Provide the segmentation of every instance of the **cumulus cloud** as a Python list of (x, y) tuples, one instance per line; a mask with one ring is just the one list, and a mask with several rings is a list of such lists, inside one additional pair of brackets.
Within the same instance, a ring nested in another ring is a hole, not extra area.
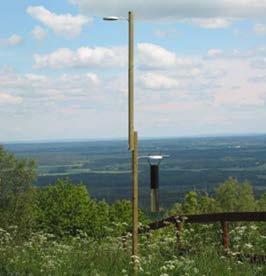
[(17, 35), (18, 34), (13, 34), (12, 36), (7, 39), (7, 44), (13, 46), (18, 45), (22, 43), (22, 39), (21, 36)]
[(50, 54), (44, 55), (34, 54), (35, 66), (37, 68), (45, 68), (43, 67), (57, 68), (74, 65), (73, 64), (74, 62), (74, 55), (72, 51), (70, 49), (66, 48), (60, 48)]
[(67, 48), (60, 48), (53, 52), (49, 54), (44, 55), (34, 54), (35, 66), (37, 68), (43, 68), (47, 67), (51, 68), (74, 67), (90, 67), (94, 66), (105, 67), (122, 66), (126, 64), (126, 49), (117, 47), (109, 48), (100, 47), (92, 48), (86, 47), (82, 47), (74, 51)]
[(177, 55), (173, 52), (169, 51), (166, 49), (158, 45), (149, 43), (141, 43), (136, 47), (138, 48), (139, 62), (141, 67), (145, 69), (168, 69), (176, 67), (189, 66), (193, 65), (193, 61), (189, 58), (185, 58), (177, 57)]
[(48, 10), (42, 6), (29, 6), (27, 9), (27, 13), (35, 19), (39, 21), (46, 26), (53, 30), (54, 33), (65, 36), (72, 37), (78, 36), (81, 32), (82, 29), (84, 25), (89, 24), (92, 20), (92, 19), (86, 16), (82, 15), (78, 15), (74, 16), (68, 13), (69, 14), (61, 14), (59, 15), (52, 12)]
[[(193, 102), (201, 101), (207, 104), (218, 106), (223, 106), (223, 108), (231, 108), (234, 104), (239, 107), (263, 106), (265, 102), (264, 96), (266, 89), (266, 84), (261, 80), (256, 82), (250, 80), (261, 75), (261, 69), (266, 68), (264, 54), (266, 50), (262, 47), (251, 50), (247, 53), (239, 52), (225, 55), (221, 49), (210, 49), (208, 52), (208, 59), (204, 56), (200, 58), (185, 56), (180, 57), (174, 52), (166, 49), (158, 45), (149, 43), (141, 43), (137, 45), (136, 57), (136, 64), (139, 70), (136, 76), (136, 83), (141, 96), (146, 90), (153, 91), (160, 91), (164, 96), (157, 99), (155, 96), (148, 95), (159, 101), (167, 98), (170, 102), (174, 101), (176, 96), (186, 98), (186, 101)], [(127, 64), (127, 48), (99, 48), (101, 47), (92, 48), (82, 47), (74, 51), (67, 49), (59, 49), (52, 53), (45, 55), (39, 55), (35, 56), (35, 66), (39, 68), (83, 67), (124, 66)], [(126, 95), (127, 88), (126, 83), (127, 76), (122, 74), (120, 79), (113, 77), (108, 84), (103, 84), (108, 91), (122, 91)], [(99, 83), (98, 77), (90, 73), (86, 76), (96, 84)], [(157, 92), (151, 95), (158, 95)], [(149, 68), (149, 72), (145, 71)], [(145, 102), (144, 98), (141, 102)]]
[(266, 25), (262, 24), (256, 24), (253, 29), (256, 34), (259, 35), (266, 35)]
[(264, 74), (259, 74), (256, 76), (249, 77), (251, 78), (249, 80), (252, 82), (266, 82), (266, 75)]
[(223, 51), (220, 49), (210, 49), (208, 52), (208, 57), (218, 57), (223, 55)]
[(179, 31), (175, 29), (163, 30), (158, 29), (153, 32), (153, 33), (155, 37), (162, 39), (170, 37), (176, 37), (181, 35), (182, 33)]
[[(71, 2), (79, 7), (80, 11), (90, 14), (90, 15), (105, 16), (109, 14), (114, 15), (126, 15), (129, 10), (133, 10), (138, 18), (155, 20), (160, 19), (175, 19), (177, 20), (187, 18), (244, 18), (251, 17), (256, 18), (260, 17), (264, 18), (266, 13), (266, 0), (236, 0), (232, 1), (228, 0), (182, 0), (178, 1), (174, 0), (165, 0), (162, 4), (162, 0), (146, 0), (144, 3), (143, 0), (111, 0), (107, 1), (101, 0), (71, 0)], [(226, 23), (221, 21), (218, 25), (223, 25)]]
[(49, 78), (43, 75), (39, 75), (35, 74), (30, 73), (32, 74), (26, 74), (24, 75), (26, 79), (32, 82), (46, 82), (48, 79)]
[(64, 74), (58, 77), (49, 77), (49, 76), (31, 73), (25, 74), (20, 74), (13, 72), (6, 72), (2, 71), (0, 74), (0, 89), (6, 91), (12, 91), (14, 97), (20, 97), (18, 98), (13, 98), (18, 100), (21, 98), (29, 99), (52, 100), (56, 100), (61, 99), (67, 96), (76, 97), (89, 95), (93, 91), (99, 88), (101, 82), (96, 73), (90, 72), (85, 73), (76, 75), (77, 74)]
[[(262, 80), (265, 76), (264, 71), (250, 66), (250, 61), (254, 59), (254, 54), (264, 58), (265, 49), (261, 47), (252, 50), (253, 55), (243, 58), (227, 58), (230, 56), (223, 55), (219, 58), (197, 57), (198, 67), (193, 61), (195, 57), (188, 62), (177, 62), (179, 58), (177, 53), (168, 50), (158, 45), (143, 43), (137, 48), (136, 57), (137, 55), (136, 65), (141, 64), (136, 73), (136, 100), (138, 104), (139, 116), (142, 120), (137, 119), (136, 124), (141, 132), (147, 135), (162, 133), (168, 133), (174, 135), (174, 129), (178, 129), (182, 135), (193, 128), (196, 134), (206, 131), (213, 133), (220, 130), (232, 132), (236, 131), (237, 126), (242, 133), (249, 127), (257, 128), (257, 117), (261, 116), (259, 121), (262, 126), (266, 116), (265, 108), (266, 92), (266, 82)], [(23, 101), (19, 109), (12, 105), (2, 105), (3, 109), (7, 106), (12, 110), (12, 114), (22, 111), (30, 117), (33, 113), (47, 119), (48, 129), (52, 130), (50, 118), (58, 116), (58, 125), (66, 124), (66, 118), (72, 118), (76, 116), (71, 130), (81, 136), (81, 132), (75, 127), (89, 117), (95, 118), (93, 125), (101, 125), (104, 130), (101, 135), (108, 137), (111, 133), (106, 130), (110, 125), (114, 128), (125, 132), (121, 125), (126, 125), (127, 87), (127, 71), (125, 67), (120, 70), (111, 70), (111, 75), (102, 73), (101, 80), (91, 69), (84, 73), (85, 69), (79, 70), (83, 74), (76, 74), (74, 70), (57, 78), (57, 74), (48, 76), (34, 73), (24, 74), (18, 74), (9, 68), (5, 68), (0, 75), (0, 90), (16, 97), (22, 97)], [(51, 61), (45, 61), (44, 67), (61, 64), (63, 59), (71, 58), (67, 66), (77, 66), (77, 61), (84, 66), (93, 66), (100, 63), (105, 64), (106, 60), (99, 54), (97, 62), (90, 62), (95, 59), (88, 55), (77, 55), (79, 49), (67, 51), (57, 60), (55, 55)], [(116, 53), (116, 58), (123, 56), (123, 65), (127, 64), (127, 49), (122, 47), (123, 55), (119, 49)], [(145, 63), (149, 65), (150, 71), (146, 72)], [(251, 81), (251, 79), (256, 77), (261, 80)], [(212, 51), (211, 55), (216, 55), (218, 51)], [(82, 56), (83, 63), (76, 57)], [(50, 111), (44, 113), (45, 108)], [(87, 111), (94, 110), (92, 114)], [(88, 49), (95, 50), (99, 47)], [(36, 120), (38, 126), (40, 120)]]
[(43, 28), (39, 26), (35, 26), (31, 32), (32, 35), (36, 40), (40, 40), (39, 41), (44, 39), (47, 35), (47, 33)]
[(241, 89), (237, 89), (229, 91), (223, 91), (219, 92), (214, 95), (214, 104), (217, 106), (222, 106), (220, 105), (227, 106), (233, 106), (237, 107), (242, 106), (264, 106), (265, 102), (265, 98), (264, 95), (265, 94), (260, 91), (250, 91), (244, 90), (243, 88)]
[[(104, 68), (113, 67), (121, 67), (126, 65), (128, 57), (126, 47), (112, 47), (108, 48), (104, 47), (97, 47), (93, 48), (85, 47), (81, 47), (74, 51), (67, 48), (60, 48), (53, 52), (44, 55), (38, 54), (34, 54), (35, 66), (37, 68), (47, 68), (45, 67), (54, 68), (77, 67), (100, 67)], [(139, 43), (137, 46), (136, 63), (141, 69), (158, 70), (162, 70), (174, 68), (188, 67), (195, 66), (196, 61), (186, 57), (179, 57), (174, 53), (158, 45), (149, 43)]]
[(187, 19), (182, 21), (193, 25), (196, 26), (208, 29), (215, 29), (226, 28), (230, 26), (232, 20), (224, 18), (190, 18), (192, 19)]
[(12, 95), (7, 93), (1, 92), (0, 93), (0, 104), (18, 104), (22, 102), (22, 98), (21, 97)]
[(223, 58), (244, 60), (244, 59), (252, 61), (253, 64), (255, 62), (253, 61), (259, 60), (264, 57), (265, 57), (266, 51), (266, 47), (262, 46), (258, 46), (258, 47), (245, 50), (236, 48), (229, 51), (224, 52), (222, 49), (217, 48), (209, 49), (207, 53), (207, 57), (210, 58)]
[(266, 67), (266, 58), (264, 57), (260, 57), (262, 58), (256, 58), (254, 59), (250, 62), (252, 67), (259, 69), (265, 69)]
[(98, 74), (92, 73), (87, 73), (86, 76), (93, 84), (98, 85), (100, 84), (100, 80), (98, 76), (96, 75)]
[(227, 109), (234, 108), (244, 108), (261, 107), (265, 105), (266, 95), (266, 83), (250, 81), (252, 80), (250, 79), (261, 75), (261, 70), (251, 67), (249, 60), (243, 59), (225, 59), (223, 60), (209, 61), (213, 64), (217, 66), (219, 63), (223, 66), (227, 73), (221, 80), (221, 85), (212, 93), (214, 105), (218, 107), (226, 107)]
[(179, 86), (179, 82), (175, 79), (158, 73), (144, 73), (146, 74), (141, 74), (141, 76), (139, 78), (139, 82), (141, 87), (145, 89), (154, 90), (169, 90), (177, 88)]
[(11, 35), (9, 38), (4, 39), (0, 39), (0, 45), (5, 46), (14, 46), (18, 45), (22, 43), (22, 37), (16, 34)]

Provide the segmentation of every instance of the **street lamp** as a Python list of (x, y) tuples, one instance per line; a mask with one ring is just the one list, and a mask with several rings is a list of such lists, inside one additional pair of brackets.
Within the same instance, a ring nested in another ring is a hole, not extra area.
[[(134, 18), (133, 14), (130, 10), (127, 18), (114, 16), (104, 17), (103, 20), (111, 21), (122, 20), (128, 20), (128, 148), (131, 152), (132, 178), (132, 256), (138, 256), (138, 137), (137, 133), (134, 129)], [(137, 266), (135, 261), (134, 264), (134, 272), (137, 273)]]
[(133, 151), (134, 149), (134, 17), (133, 13), (129, 10), (128, 17), (129, 18), (114, 16), (103, 17), (103, 20), (108, 21), (127, 20), (128, 22), (128, 144), (129, 150)]

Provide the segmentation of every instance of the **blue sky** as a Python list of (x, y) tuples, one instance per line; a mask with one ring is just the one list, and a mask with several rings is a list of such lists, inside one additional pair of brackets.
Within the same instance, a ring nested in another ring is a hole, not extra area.
[(86, 139), (127, 137), (127, 21), (103, 22), (102, 17), (108, 15), (127, 16), (127, 10), (133, 10), (135, 14), (135, 52), (136, 76), (135, 80), (136, 106), (136, 128), (140, 137), (215, 135), (247, 133), (265, 133), (266, 111), (265, 107), (266, 91), (266, 1), (236, 0), (232, 3), (224, 0), (181, 1), (171, 0), (149, 0), (144, 1), (114, 0), (104, 1), (100, 0), (24, 1), (11, 0), (1, 2), (0, 47), (0, 141), (63, 139)]

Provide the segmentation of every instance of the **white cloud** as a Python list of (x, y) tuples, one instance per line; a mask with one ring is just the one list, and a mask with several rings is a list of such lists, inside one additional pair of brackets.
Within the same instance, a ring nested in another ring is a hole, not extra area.
[(259, 74), (256, 76), (250, 77), (249, 81), (250, 80), (252, 82), (266, 82), (266, 75), (264, 74)]
[(92, 48), (86, 47), (82, 47), (74, 51), (67, 48), (60, 48), (53, 52), (49, 54), (44, 55), (34, 54), (35, 66), (37, 68), (43, 68), (48, 67), (52, 68), (73, 67), (90, 67), (94, 66), (105, 67), (111, 67), (122, 66), (126, 64), (126, 59), (127, 57), (125, 48), (121, 48), (117, 47), (109, 48), (100, 47)]
[[(112, 47), (108, 48), (104, 47), (97, 47), (93, 48), (85, 47), (81, 47), (74, 51), (73, 51), (68, 48), (60, 48), (51, 53), (42, 55), (38, 54), (34, 54), (35, 66), (37, 68), (47, 68), (45, 67), (54, 68), (77, 67), (99, 67), (104, 68), (125, 66), (127, 63), (128, 56), (126, 47)], [(142, 69), (147, 69), (162, 70), (174, 68), (179, 68), (195, 66), (196, 62), (193, 59), (185, 57), (179, 57), (174, 53), (156, 44), (144, 43), (137, 44), (137, 51), (135, 56), (137, 65)]]
[(266, 35), (266, 25), (262, 24), (256, 24), (253, 29), (256, 34), (259, 35)]
[(258, 69), (265, 69), (266, 67), (266, 57), (262, 57), (260, 58), (255, 58), (255, 59), (251, 61), (251, 66)]
[(20, 97), (8, 94), (9, 93), (0, 92), (0, 104), (18, 104), (22, 102), (22, 98)]
[[(265, 48), (250, 49), (252, 55), (243, 55), (237, 52), (237, 58), (230, 58), (229, 54), (216, 58), (197, 57), (196, 67), (194, 61), (196, 57), (186, 56), (181, 58), (190, 60), (189, 64), (176, 62), (179, 58), (177, 52), (170, 51), (157, 45), (143, 43), (144, 48), (136, 50), (136, 65), (141, 64), (136, 73), (136, 100), (139, 112), (136, 121), (136, 125), (142, 135), (178, 135), (192, 134), (227, 132), (244, 132), (251, 129), (257, 132), (266, 120), (266, 83), (264, 79), (264, 71), (250, 66), (250, 61), (265, 55)], [(107, 75), (101, 69), (101, 79), (92, 71), (79, 70), (57, 77), (57, 75), (42, 75), (30, 72), (29, 74), (19, 74), (9, 68), (5, 68), (0, 75), (0, 91), (4, 91), (10, 95), (23, 98), (23, 102), (18, 106), (5, 104), (1, 105), (1, 112), (0, 123), (5, 126), (5, 120), (24, 127), (24, 122), (30, 122), (31, 129), (27, 133), (40, 138), (48, 132), (55, 136), (54, 130), (61, 126), (63, 130), (58, 135), (66, 138), (66, 128), (69, 132), (69, 136), (74, 134), (78, 137), (89, 137), (93, 135), (107, 137), (111, 135), (120, 136), (126, 135), (127, 89), (127, 71), (125, 67), (118, 70), (108, 70)], [(45, 60), (44, 67), (51, 66), (76, 66), (80, 64), (84, 66), (98, 66), (99, 62), (105, 65), (106, 59), (112, 65), (127, 64), (127, 48), (111, 52), (119, 62), (114, 62), (113, 55), (108, 54), (106, 58), (102, 58), (102, 52), (95, 57), (95, 52), (91, 55), (86, 52), (78, 55), (78, 50), (73, 51), (69, 49), (51, 60)], [(87, 117), (94, 119), (87, 129)], [(147, 63), (151, 71), (145, 71), (144, 63)], [(47, 132), (40, 132), (44, 124)], [(261, 81), (252, 81), (256, 76)], [(97, 48), (89, 48), (89, 53)], [(64, 58), (71, 61), (63, 63)], [(117, 130), (113, 134), (112, 129)]]
[(125, 48), (119, 47), (109, 47), (111, 48), (99, 47), (92, 48), (86, 47), (80, 47), (76, 52), (75, 58), (76, 58), (79, 65), (84, 66), (90, 66), (99, 65), (103, 67), (121, 66), (125, 65), (127, 59), (126, 58), (127, 54)]
[(187, 19), (182, 21), (196, 26), (197, 26), (208, 29), (215, 29), (226, 28), (230, 26), (232, 20), (224, 18), (190, 18), (192, 19)]
[(0, 39), (0, 45), (5, 46), (14, 46), (18, 45), (22, 43), (22, 37), (16, 34), (11, 35), (9, 38), (4, 39)]
[(177, 88), (179, 86), (179, 82), (175, 79), (161, 74), (155, 73), (143, 73), (145, 74), (141, 74), (139, 78), (140, 86), (145, 89), (154, 90), (169, 90)]
[(249, 60), (243, 59), (220, 59), (222, 60), (210, 61), (216, 68), (219, 64), (223, 66), (227, 73), (220, 81), (220, 86), (212, 92), (213, 101), (214, 105), (218, 107), (222, 107), (226, 108), (229, 113), (231, 108), (243, 108), (244, 111), (246, 107), (247, 108), (251, 108), (262, 107), (265, 105), (266, 95), (266, 83), (250, 81), (253, 76), (259, 76), (261, 71), (250, 66)]
[(22, 39), (19, 35), (15, 34), (14, 34), (9, 38), (8, 38), (7, 42), (9, 43), (7, 44), (13, 46), (18, 45), (22, 43)]
[(74, 16), (70, 14), (61, 14), (59, 15), (52, 12), (48, 10), (42, 6), (29, 6), (27, 9), (27, 13), (33, 17), (35, 19), (39, 21), (46, 26), (50, 28), (54, 31), (54, 33), (65, 36), (72, 37), (78, 36), (81, 32), (83, 26), (91, 22), (93, 20), (87, 16), (79, 15)]
[(35, 26), (31, 32), (32, 36), (36, 39), (39, 40), (43, 40), (47, 35), (47, 33), (43, 28), (39, 26)]
[(153, 32), (153, 33), (155, 37), (162, 39), (170, 37), (176, 37), (181, 35), (182, 34), (181, 31), (179, 31), (174, 29), (162, 30), (158, 29)]
[(74, 65), (73, 64), (74, 62), (74, 55), (72, 51), (70, 49), (66, 48), (59, 48), (54, 52), (50, 54), (46, 55), (42, 55), (36, 54), (34, 55), (35, 65), (36, 68), (42, 68), (46, 67), (57, 68)]
[(243, 50), (236, 48), (232, 49), (231, 52), (227, 51), (225, 52), (222, 50), (218, 48), (210, 49), (209, 50), (207, 54), (207, 57), (215, 57), (232, 59), (232, 58), (241, 60), (248, 59), (254, 63), (254, 61), (259, 60), (264, 57), (265, 57), (266, 51), (266, 47), (264, 46), (257, 46), (259, 47), (249, 49), (247, 50)]
[(141, 18), (154, 20), (161, 19), (174, 19), (178, 20), (186, 18), (233, 18), (237, 19), (250, 17), (255, 18), (261, 17), (264, 18), (266, 13), (266, 0), (208, 0), (166, 0), (162, 2), (161, 0), (146, 0), (145, 2), (142, 0), (111, 0), (107, 1), (103, 0), (71, 0), (71, 2), (76, 4), (82, 12), (92, 15), (102, 16), (111, 15), (116, 15), (125, 16), (129, 10), (133, 10), (135, 13), (137, 18)]
[(223, 55), (223, 51), (220, 49), (210, 49), (208, 52), (208, 57), (219, 57)]
[(37, 83), (41, 84), (42, 83), (46, 83), (50, 80), (49, 79), (47, 76), (34, 74), (30, 73), (32, 74), (26, 74), (24, 75), (25, 79), (31, 82), (32, 84)]
[(51, 77), (44, 75), (30, 73), (26, 74), (20, 74), (13, 72), (6, 72), (2, 71), (4, 72), (0, 72), (0, 90), (11, 91), (13, 96), (20, 97), (27, 99), (44, 100), (46, 101), (51, 100), (60, 100), (66, 96), (73, 97), (78, 97), (82, 96), (85, 97), (98, 89), (101, 84), (99, 77), (94, 72), (89, 72), (77, 75), (75, 74), (65, 74), (58, 77)]
[(98, 76), (94, 73), (87, 73), (86, 75), (89, 80), (96, 85), (99, 85), (100, 84), (100, 80)]
[(142, 68), (151, 69), (167, 69), (176, 67), (189, 66), (193, 65), (193, 61), (189, 58), (183, 58), (177, 57), (177, 55), (173, 52), (169, 51), (166, 49), (158, 45), (147, 43), (139, 43), (138, 46), (139, 63)]
[(228, 107), (229, 106), (235, 107), (244, 106), (264, 106), (265, 102), (264, 94), (260, 91), (248, 91), (242, 88), (241, 86), (241, 89), (232, 90), (228, 91), (221, 91), (215, 94), (214, 97), (214, 105), (219, 106), (223, 105)]

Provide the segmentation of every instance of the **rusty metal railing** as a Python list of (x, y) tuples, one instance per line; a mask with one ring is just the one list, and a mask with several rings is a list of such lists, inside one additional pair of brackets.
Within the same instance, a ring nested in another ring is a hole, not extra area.
[[(139, 233), (143, 233), (160, 229), (166, 227), (170, 224), (175, 225), (176, 229), (177, 243), (179, 243), (182, 230), (185, 223), (192, 223), (204, 224), (215, 223), (220, 222), (222, 231), (222, 242), (225, 252), (228, 252), (229, 248), (230, 241), (229, 232), (229, 222), (266, 222), (266, 212), (230, 212), (228, 213), (213, 213), (207, 214), (185, 215), (177, 215), (166, 218), (162, 220), (151, 223), (146, 228), (139, 230)], [(266, 255), (262, 255), (242, 254), (237, 257), (240, 258), (249, 258), (251, 261), (258, 260), (266, 262)]]

